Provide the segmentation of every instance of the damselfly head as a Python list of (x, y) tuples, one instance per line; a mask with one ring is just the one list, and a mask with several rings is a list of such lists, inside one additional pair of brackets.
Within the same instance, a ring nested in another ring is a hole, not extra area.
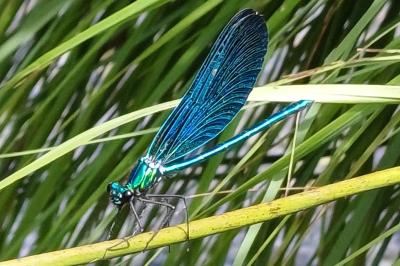
[(107, 191), (109, 194), (112, 203), (115, 205), (119, 208), (123, 206), (126, 203), (132, 200), (133, 194), (133, 192), (128, 188), (124, 185), (122, 185), (117, 182), (111, 182), (107, 187)]

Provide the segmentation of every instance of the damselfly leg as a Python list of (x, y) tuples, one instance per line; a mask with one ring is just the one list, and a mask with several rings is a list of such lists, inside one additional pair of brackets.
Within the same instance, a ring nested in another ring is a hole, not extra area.
[[(163, 202), (163, 200), (165, 200), (169, 198), (175, 198), (182, 201), (183, 203), (185, 212), (185, 216), (186, 230), (183, 231), (185, 232), (187, 239), (187, 244), (189, 240), (189, 228), (188, 215), (188, 211), (186, 199), (185, 197), (180, 195), (162, 194), (147, 194), (146, 197), (149, 198), (158, 198), (162, 201), (154, 201), (148, 200), (143, 202), (151, 203), (157, 205), (162, 205), (166, 207), (167, 207), (167, 213), (162, 223), (161, 224), (160, 229), (165, 228), (163, 227), (169, 226), (170, 220), (172, 219), (173, 215), (175, 212), (176, 206)], [(148, 242), (145, 249), (147, 249), (147, 248), (149, 244), (154, 238), (158, 233), (160, 231), (156, 231)], [(168, 208), (167, 205), (171, 206)]]
[(147, 199), (148, 196), (146, 194), (146, 198), (140, 198), (136, 199), (144, 203), (157, 205), (166, 207), (167, 209), (167, 213), (165, 217), (160, 226), (159, 230), (156, 231), (151, 237), (147, 243), (144, 249), (145, 251), (148, 247), (148, 246), (150, 243), (158, 233), (160, 229), (164, 228), (167, 224), (168, 225), (171, 219), (172, 218), (176, 208), (174, 205), (168, 203), (168, 200), (167, 202), (161, 201), (155, 201), (148, 198)]
[[(149, 204), (161, 206), (166, 208), (167, 210), (165, 217), (161, 223), (159, 229), (161, 229), (168, 226), (175, 212), (176, 208), (174, 205), (169, 203), (167, 199), (177, 199), (183, 202), (185, 213), (185, 219), (187, 227), (184, 231), (187, 236), (187, 240), (189, 240), (189, 228), (188, 217), (186, 197), (179, 195), (168, 195), (150, 194), (145, 195), (147, 196), (140, 197), (136, 197), (135, 200), (142, 202), (141, 207), (137, 208), (131, 200), (129, 203), (130, 209), (131, 209), (137, 223), (136, 224), (139, 229), (141, 233), (144, 229), (144, 225), (142, 221), (141, 221), (143, 209)], [(124, 248), (129, 247), (129, 240), (135, 236), (138, 230), (135, 230), (132, 236), (124, 237), (121, 242), (114, 245), (107, 249), (104, 255), (104, 258), (108, 250), (111, 250), (125, 242), (127, 245), (119, 248)], [(152, 236), (145, 246), (144, 250), (146, 250), (151, 242), (158, 233), (159, 231), (158, 229)], [(151, 198), (160, 199), (158, 200), (152, 200)]]
[[(117, 249), (121, 249), (129, 247), (129, 239), (130, 239), (135, 236), (139, 231), (140, 233), (144, 231), (144, 227), (142, 222), (141, 220), (143, 211), (144, 211), (147, 206), (143, 204), (137, 208), (135, 206), (132, 200), (131, 202), (130, 200), (129, 205), (131, 210), (134, 216), (136, 221), (134, 230), (131, 236), (125, 237), (118, 243), (106, 249), (102, 259), (104, 259), (108, 251), (111, 251), (122, 244), (122, 243), (126, 243), (126, 246), (117, 248)], [(110, 229), (108, 239), (110, 240), (113, 228), (114, 228), (115, 222), (116, 221), (114, 221)], [(117, 217), (121, 210), (118, 210), (118, 212), (116, 216)]]
[(189, 218), (187, 204), (186, 197), (181, 195), (169, 194), (162, 194), (164, 195), (156, 194), (147, 194), (147, 197), (162, 198), (175, 198), (182, 201), (184, 206), (185, 213), (185, 217), (186, 229), (185, 233), (187, 237), (187, 241), (188, 243), (190, 239), (189, 236)]
[(133, 201), (130, 201), (129, 203), (132, 211), (133, 212), (137, 223), (134, 230), (133, 235), (136, 235), (137, 231), (137, 227), (139, 227), (139, 232), (143, 232), (144, 228), (144, 227), (141, 221), (141, 215), (146, 206), (144, 205), (141, 207), (140, 207), (139, 211), (136, 211), (136, 209), (134, 205)]

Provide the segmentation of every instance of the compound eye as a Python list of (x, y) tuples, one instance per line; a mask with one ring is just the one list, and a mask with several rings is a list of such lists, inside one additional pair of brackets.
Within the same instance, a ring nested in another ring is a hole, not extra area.
[(123, 198), (128, 200), (129, 199), (131, 198), (133, 194), (132, 193), (130, 190), (127, 190), (123, 192)]

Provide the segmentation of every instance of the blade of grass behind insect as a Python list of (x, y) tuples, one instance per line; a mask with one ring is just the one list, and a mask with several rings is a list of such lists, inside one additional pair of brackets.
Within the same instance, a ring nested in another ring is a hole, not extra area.
[(49, 65), (54, 59), (85, 41), (118, 24), (124, 21), (124, 20), (132, 18), (144, 11), (148, 11), (159, 6), (164, 4), (170, 0), (139, 0), (129, 5), (99, 22), (65, 42), (43, 55), (18, 73), (4, 85), (4, 91), (14, 86), (22, 79), (33, 72), (41, 69)]
[(340, 59), (341, 58), (348, 58), (356, 43), (358, 39), (362, 32), (369, 23), (373, 20), (384, 5), (387, 2), (383, 0), (374, 0), (372, 4), (359, 20), (357, 23), (341, 42), (342, 43), (330, 53), (325, 60), (326, 63), (330, 63)]

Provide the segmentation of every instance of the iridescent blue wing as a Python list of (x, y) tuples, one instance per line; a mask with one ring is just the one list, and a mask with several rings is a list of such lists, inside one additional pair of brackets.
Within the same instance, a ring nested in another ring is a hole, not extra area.
[(249, 94), (254, 85), (261, 68), (267, 47), (267, 32), (264, 19), (253, 10), (245, 9), (236, 14), (225, 27), (217, 39), (190, 88), (186, 93), (180, 103), (172, 112), (157, 134), (148, 150), (147, 155), (166, 165), (170, 162), (180, 158), (197, 149), (218, 135), (229, 123), (244, 105)]

